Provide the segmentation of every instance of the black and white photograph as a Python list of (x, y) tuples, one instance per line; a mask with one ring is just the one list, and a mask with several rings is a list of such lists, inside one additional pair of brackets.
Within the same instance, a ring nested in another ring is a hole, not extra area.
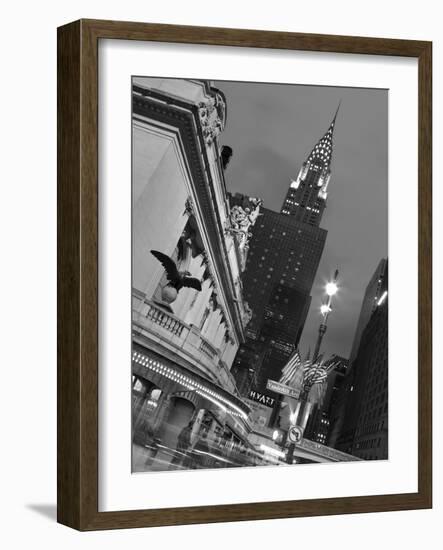
[(132, 469), (133, 473), (228, 468), (388, 460), (388, 89), (332, 87), (282, 83), (220, 81), (133, 76), (132, 83), (132, 373)]
[(436, 390), (443, 382), (443, 370), (435, 365), (443, 354), (443, 220), (442, 151), (443, 41), (439, 3), (428, 0), (409, 7), (397, 0), (363, 8), (346, 0), (306, 2), (275, 1), (264, 6), (250, 0), (142, 2), (130, 1), (25, 2), (4, 3), (3, 107), (2, 294), (2, 444), (2, 545), (7, 550), (28, 550), (42, 540), (47, 550), (95, 550), (104, 542), (107, 550), (147, 545), (149, 550), (225, 550), (226, 546), (268, 550), (280, 544), (303, 548), (327, 545), (330, 550), (373, 550), (374, 546), (415, 550), (441, 539), (443, 493), (439, 467), (443, 460), (443, 401)]

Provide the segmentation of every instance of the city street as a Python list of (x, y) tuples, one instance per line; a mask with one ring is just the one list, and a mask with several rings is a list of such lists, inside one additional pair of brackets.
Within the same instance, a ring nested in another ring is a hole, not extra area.
[(283, 465), (287, 463), (275, 457), (267, 456), (251, 449), (247, 450), (236, 450), (221, 444), (217, 445), (214, 441), (209, 441), (205, 448), (198, 444), (183, 452), (158, 443), (142, 445), (133, 444), (133, 472), (155, 471), (218, 468), (230, 468), (262, 465)]

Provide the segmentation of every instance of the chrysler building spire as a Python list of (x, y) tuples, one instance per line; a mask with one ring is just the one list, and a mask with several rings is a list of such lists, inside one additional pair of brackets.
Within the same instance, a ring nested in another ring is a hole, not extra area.
[(291, 181), (289, 189), (281, 210), (282, 214), (294, 216), (299, 220), (314, 226), (319, 226), (324, 208), (326, 207), (327, 189), (331, 175), (330, 169), (333, 149), (333, 137), (336, 119), (341, 104), (339, 103), (334, 116), (327, 131), (314, 147), (304, 163), (303, 164), (296, 180)]
[(319, 162), (323, 163), (323, 168), (329, 167), (331, 162), (333, 145), (333, 135), (335, 124), (336, 119), (340, 106), (339, 102), (337, 109), (329, 127), (327, 131), (324, 135), (315, 146), (308, 157), (306, 162), (314, 163), (315, 162)]

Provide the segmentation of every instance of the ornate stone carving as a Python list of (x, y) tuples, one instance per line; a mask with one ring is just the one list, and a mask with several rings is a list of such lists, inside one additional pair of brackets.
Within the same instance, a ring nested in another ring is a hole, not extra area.
[(206, 101), (198, 103), (198, 111), (205, 141), (207, 145), (211, 145), (215, 138), (224, 130), (226, 114), (226, 105), (221, 95), (217, 93)]
[(162, 290), (161, 296), (164, 303), (168, 304), (168, 305), (172, 303), (176, 300), (178, 293), (176, 289), (170, 286), (165, 286)]
[(246, 235), (250, 227), (254, 226), (260, 213), (260, 207), (263, 201), (261, 199), (253, 198), (249, 198), (249, 206), (244, 207), (236, 205), (231, 208), (230, 217), (232, 231), (237, 234), (241, 234), (241, 238), (244, 238), (243, 234)]
[(247, 253), (249, 246), (249, 241), (252, 235), (250, 228), (254, 226), (260, 213), (260, 208), (263, 202), (262, 199), (256, 198), (250, 198), (248, 206), (244, 206), (234, 205), (230, 211), (230, 223), (226, 230), (229, 233), (235, 236), (239, 249), (242, 255), (242, 270), (244, 269), (246, 260)]
[(193, 201), (191, 197), (189, 196), (188, 196), (185, 202), (185, 207), (184, 214), (186, 214), (189, 216), (195, 215), (195, 209)]

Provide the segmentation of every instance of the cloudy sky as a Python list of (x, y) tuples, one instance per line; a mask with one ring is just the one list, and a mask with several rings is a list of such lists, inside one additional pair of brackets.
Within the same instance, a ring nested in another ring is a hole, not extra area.
[(221, 137), (221, 143), (233, 147), (233, 156), (225, 175), (229, 190), (263, 198), (266, 207), (279, 212), (291, 179), (296, 177), (303, 162), (315, 144), (326, 132), (340, 100), (341, 104), (335, 127), (332, 173), (327, 206), (320, 225), (328, 231), (326, 244), (312, 291), (312, 303), (300, 345), (302, 353), (314, 348), (321, 317), (319, 311), (325, 283), (338, 266), (340, 290), (334, 303), (322, 349), (327, 354), (337, 353), (348, 358), (365, 288), (380, 259), (387, 256), (387, 184), (388, 94), (386, 90), (225, 82), (216, 82), (213, 84), (225, 93), (227, 100), (227, 126)]

